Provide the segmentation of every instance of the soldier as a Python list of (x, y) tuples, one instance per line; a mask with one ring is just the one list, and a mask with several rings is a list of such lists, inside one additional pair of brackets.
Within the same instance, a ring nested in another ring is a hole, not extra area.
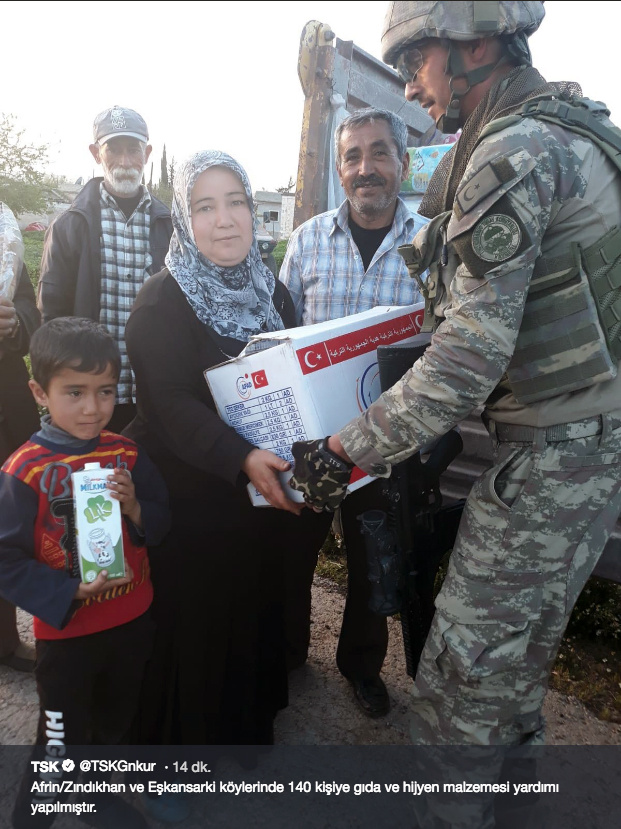
[[(382, 39), (383, 59), (395, 66), (405, 82), (405, 97), (422, 105), (445, 133), (463, 127), (459, 141), (438, 166), (420, 210), (433, 221), (417, 235), (409, 253), (415, 273), (431, 265), (425, 292), (436, 327), (428, 350), (406, 375), (363, 414), (329, 439), (295, 445), (295, 486), (315, 509), (335, 509), (343, 496), (350, 462), (377, 476), (389, 476), (391, 467), (447, 431), (481, 405), (494, 448), (495, 465), (477, 480), (469, 497), (413, 690), (412, 738), (415, 743), (513, 747), (541, 745), (545, 733), (541, 710), (551, 667), (571, 610), (607, 541), (621, 508), (621, 460), (620, 290), (621, 232), (616, 229), (621, 209), (621, 186), (613, 156), (621, 150), (621, 132), (610, 123), (605, 105), (571, 97), (569, 85), (549, 84), (532, 66), (527, 39), (545, 16), (542, 2), (391, 2)], [(474, 809), (465, 825), (486, 829), (494, 824), (490, 809), (477, 815)], [(420, 826), (445, 826), (431, 801)]]

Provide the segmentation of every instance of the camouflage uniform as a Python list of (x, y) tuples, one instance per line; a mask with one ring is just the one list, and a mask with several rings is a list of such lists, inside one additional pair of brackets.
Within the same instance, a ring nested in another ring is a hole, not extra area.
[[(389, 474), (391, 463), (399, 462), (457, 424), (482, 404), (495, 447), (495, 465), (477, 481), (468, 499), (446, 580), (436, 603), (437, 610), (416, 678), (412, 735), (414, 742), (515, 746), (543, 741), (541, 709), (551, 666), (570, 613), (611, 532), (621, 508), (621, 373), (614, 379), (534, 403), (518, 403), (505, 376), (514, 351), (535, 262), (565, 254), (572, 241), (588, 247), (616, 225), (621, 209), (619, 177), (604, 153), (589, 140), (559, 126), (527, 118), (483, 139), (471, 155), (454, 202), (468, 209), (453, 211), (448, 227), (449, 263), (442, 273), (445, 293), (445, 319), (437, 328), (428, 351), (397, 384), (339, 434), (344, 448), (357, 465), (373, 474)], [(490, 162), (506, 172), (504, 182), (492, 174)]]

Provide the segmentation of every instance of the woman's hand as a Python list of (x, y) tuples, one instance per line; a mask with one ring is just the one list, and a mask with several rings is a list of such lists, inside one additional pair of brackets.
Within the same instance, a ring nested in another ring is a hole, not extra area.
[(287, 497), (281, 485), (278, 473), (286, 472), (291, 468), (290, 464), (268, 450), (254, 448), (247, 456), (243, 464), (242, 468), (252, 483), (264, 498), (274, 507), (300, 515), (304, 505), (293, 501)]

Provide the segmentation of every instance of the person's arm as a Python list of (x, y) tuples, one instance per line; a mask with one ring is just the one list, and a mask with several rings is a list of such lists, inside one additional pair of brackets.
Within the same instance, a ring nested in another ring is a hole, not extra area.
[(219, 476), (235, 484), (244, 460), (253, 447), (224, 423), (210, 405), (211, 398), (202, 372), (211, 366), (199, 366), (199, 353), (201, 346), (196, 337), (196, 327), (182, 305), (185, 301), (180, 292), (169, 301), (169, 294), (151, 304), (144, 304), (133, 310), (126, 327), (126, 341), (128, 353), (136, 378), (141, 411), (152, 431), (167, 450), (184, 462), (209, 474)]
[(6, 473), (0, 472), (0, 593), (4, 598), (57, 629), (61, 629), (67, 624), (76, 608), (74, 601), (80, 585), (80, 579), (71, 577), (66, 570), (56, 570), (36, 560), (34, 529), (38, 506), (37, 495), (28, 485)]
[[(340, 448), (336, 440), (330, 445), (338, 454), (346, 455), (365, 471), (380, 476), (390, 474), (390, 464), (402, 461), (447, 432), (487, 399), (504, 374), (514, 351), (535, 259), (540, 255), (542, 237), (548, 225), (554, 194), (554, 177), (549, 152), (540, 154), (536, 163), (527, 150), (520, 148), (521, 154), (515, 170), (515, 182), (505, 194), (503, 185), (488, 194), (477, 210), (458, 218), (453, 214), (453, 242), (461, 261), (451, 285), (451, 303), (427, 350), (401, 380), (379, 398), (366, 412), (339, 431)], [(516, 233), (507, 241), (506, 256), (499, 261), (479, 257), (481, 234), (476, 235), (475, 230), (491, 214), (507, 216)], [(467, 190), (468, 184), (489, 162), (489, 149), (482, 145), (472, 156), (458, 193)], [(502, 157), (503, 144), (500, 136), (494, 144), (496, 162)], [(513, 158), (510, 138), (505, 159)]]
[(303, 318), (305, 301), (304, 292), (304, 287), (301, 270), (302, 254), (302, 242), (300, 233), (294, 233), (291, 237), (288, 243), (286, 253), (279, 274), (279, 279), (287, 288), (293, 302), (295, 310), (296, 324), (303, 325)]
[(36, 305), (34, 291), (25, 265), (23, 265), (12, 302), (6, 300), (6, 308), (10, 309), (17, 316), (18, 324), (17, 328), (8, 336), (0, 332), (0, 352), (4, 350), (16, 353), (22, 356), (28, 353), (30, 338), (40, 324), (40, 315)]
[[(70, 243), (69, 238), (72, 227), (75, 234), (75, 218), (67, 212), (58, 217), (46, 230), (38, 289), (38, 305), (44, 323), (54, 318), (73, 315), (78, 265), (78, 258)], [(84, 232), (88, 232), (85, 225)]]
[[(146, 282), (145, 292), (132, 313), (126, 327), (126, 340), (129, 357), (136, 377), (141, 413), (163, 446), (176, 457), (208, 474), (223, 478), (235, 486), (243, 470), (274, 506), (298, 512), (298, 505), (286, 498), (279, 483), (276, 499), (272, 487), (266, 485), (266, 479), (276, 479), (276, 466), (283, 471), (290, 466), (272, 453), (260, 450), (237, 434), (233, 428), (224, 423), (215, 411), (203, 372), (221, 359), (214, 344), (211, 363), (202, 366), (200, 355), (206, 353), (204, 340), (200, 336), (200, 328), (176, 283), (160, 284)], [(154, 298), (154, 287), (160, 288), (160, 294)], [(252, 453), (252, 457), (246, 469), (246, 462)]]
[(216, 411), (203, 372), (224, 358), (215, 346), (211, 347), (180, 289), (169, 275), (162, 279), (156, 276), (144, 286), (126, 327), (126, 342), (129, 356), (136, 378), (141, 413), (162, 446), (185, 463), (235, 484), (246, 457), (254, 447), (220, 419)]
[(292, 298), (288, 290), (284, 284), (278, 280), (276, 280), (273, 300), (277, 310), (283, 322), (285, 329), (296, 327), (297, 323), (296, 318), (296, 314)]

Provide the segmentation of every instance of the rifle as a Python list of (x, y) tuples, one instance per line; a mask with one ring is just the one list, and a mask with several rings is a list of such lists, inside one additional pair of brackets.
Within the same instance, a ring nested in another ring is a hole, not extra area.
[[(394, 467), (384, 489), (389, 505), (389, 511), (371, 510), (361, 515), (361, 531), (365, 536), (370, 579), (373, 586), (369, 608), (383, 615), (391, 615), (399, 611), (402, 625), (407, 672), (413, 679), (434, 614), (433, 592), (435, 576), (443, 556), (454, 544), (464, 501), (443, 508), (439, 483), (441, 475), (460, 452), (463, 445), (458, 431), (451, 430), (432, 446), (424, 463), (419, 453)], [(422, 334), (402, 343), (377, 348), (382, 392), (394, 385), (422, 354), (430, 341), (430, 334)]]

